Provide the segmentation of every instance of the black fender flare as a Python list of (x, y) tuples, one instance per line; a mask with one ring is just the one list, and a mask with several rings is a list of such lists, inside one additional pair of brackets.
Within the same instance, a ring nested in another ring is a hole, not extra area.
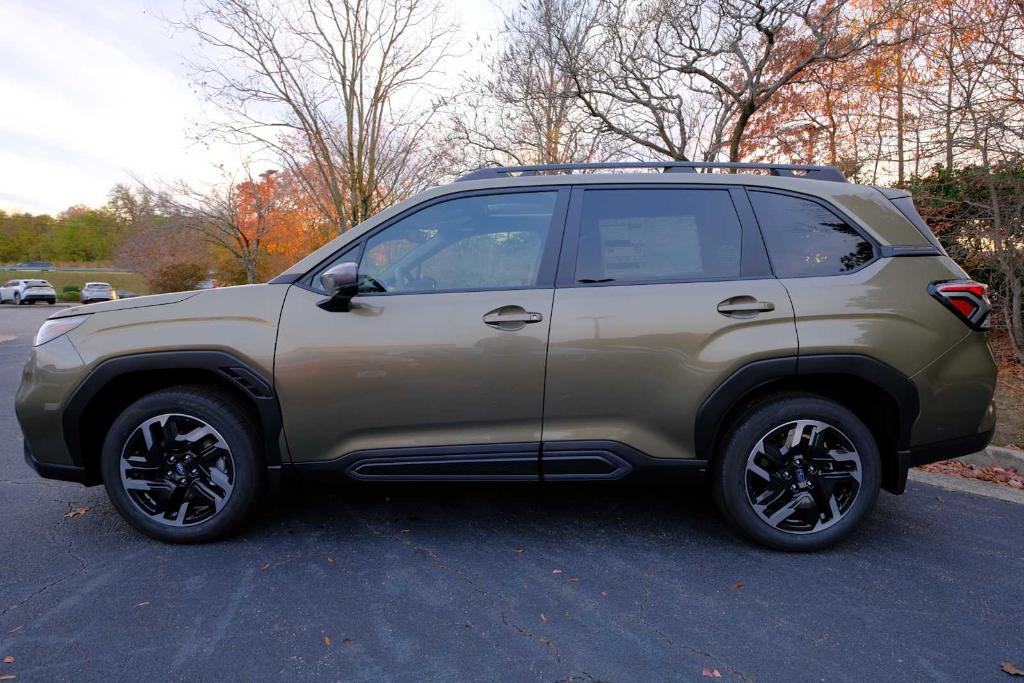
[(124, 374), (156, 370), (204, 370), (213, 372), (250, 398), (258, 413), (261, 425), (261, 438), (268, 467), (278, 471), (281, 467), (284, 455), (280, 445), (283, 423), (280, 406), (271, 381), (249, 363), (228, 352), (212, 350), (178, 350), (141, 353), (115, 357), (103, 361), (92, 370), (73, 392), (64, 407), (62, 421), (63, 435), (73, 462), (78, 467), (85, 465), (79, 438), (82, 415), (95, 397), (110, 381)]
[(750, 362), (734, 372), (713, 391), (698, 409), (695, 426), (695, 452), (710, 459), (725, 416), (741, 399), (752, 391), (780, 379), (796, 379), (818, 375), (851, 375), (872, 384), (890, 396), (898, 407), (898, 448), (903, 449), (909, 446), (912, 427), (918, 416), (920, 408), (918, 393), (914, 384), (906, 375), (889, 365), (872, 357), (856, 354), (824, 354), (772, 358)]

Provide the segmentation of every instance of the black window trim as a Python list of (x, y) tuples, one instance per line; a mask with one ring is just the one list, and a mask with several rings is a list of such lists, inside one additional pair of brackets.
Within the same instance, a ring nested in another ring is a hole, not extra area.
[(295, 286), (317, 294), (324, 294), (323, 290), (313, 286), (313, 280), (341, 257), (352, 251), (354, 261), (361, 262), (364, 248), (371, 238), (402, 220), (429, 207), (449, 201), (468, 197), (546, 192), (556, 192), (556, 197), (547, 239), (541, 260), (536, 283), (530, 286), (447, 289), (407, 292), (385, 292), (359, 293), (357, 298), (367, 297), (410, 296), (460, 293), (554, 289), (555, 276), (570, 197), (571, 188), (564, 185), (545, 185), (541, 186), (491, 188), (444, 194), (416, 204), (380, 224), (351, 242), (346, 244), (318, 263), (296, 280)]
[[(865, 241), (872, 247), (872, 258), (855, 269), (832, 274), (813, 274), (782, 276), (776, 270), (772, 262), (772, 270), (776, 278), (785, 280), (794, 279), (829, 277), (843, 277), (855, 274), (876, 263), (883, 255), (883, 249), (876, 239), (866, 232), (859, 223), (847, 213), (831, 202), (817, 196), (794, 191), (757, 186), (744, 186), (744, 190), (748, 195), (748, 201), (753, 210), (753, 204), (749, 197), (749, 192), (758, 192), (782, 195), (810, 201), (817, 204), (839, 217)], [(767, 241), (755, 210), (753, 216), (761, 233), (767, 251)], [(770, 251), (768, 257), (770, 262)]]
[[(715, 183), (697, 184), (632, 183), (598, 184), (574, 184), (566, 222), (555, 288), (580, 288), (661, 285), (769, 279), (773, 277), (763, 238), (754, 217), (753, 211), (742, 187)], [(585, 192), (602, 190), (712, 190), (728, 192), (741, 227), (741, 257), (740, 274), (736, 276), (631, 280), (585, 283), (575, 280)]]

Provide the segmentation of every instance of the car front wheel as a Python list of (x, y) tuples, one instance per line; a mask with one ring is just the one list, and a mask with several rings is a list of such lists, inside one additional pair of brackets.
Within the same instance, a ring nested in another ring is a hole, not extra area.
[(178, 387), (155, 392), (134, 402), (114, 421), (104, 442), (101, 465), (104, 483), (110, 499), (121, 515), (137, 529), (150, 536), (167, 542), (189, 543), (213, 540), (236, 531), (254, 511), (265, 488), (266, 469), (259, 449), (255, 426), (245, 410), (231, 396), (203, 387)]
[(755, 541), (777, 549), (795, 551), (817, 550), (834, 544), (852, 532), (870, 512), (877, 500), (881, 479), (879, 450), (870, 431), (856, 415), (838, 403), (812, 395), (792, 395), (753, 405), (735, 420), (716, 461), (713, 479), (713, 494), (718, 505), (728, 519), (742, 532)]

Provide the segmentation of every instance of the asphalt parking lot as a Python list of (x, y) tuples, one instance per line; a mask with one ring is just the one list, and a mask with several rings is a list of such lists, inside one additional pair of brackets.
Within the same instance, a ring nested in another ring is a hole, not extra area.
[(145, 539), (120, 522), (101, 489), (41, 480), (25, 465), (12, 401), (35, 330), (52, 307), (0, 308), (0, 421), (0, 661), (0, 674), (19, 681), (172, 679), (402, 681), (700, 681), (717, 673), (725, 680), (1012, 680), (999, 667), (1005, 659), (1024, 667), (1024, 506), (913, 483), (902, 498), (883, 494), (871, 519), (859, 533), (837, 549), (812, 555), (789, 555), (760, 549), (735, 537), (700, 490), (602, 485), (358, 487), (277, 495), (243, 535), (207, 546), (174, 547)]

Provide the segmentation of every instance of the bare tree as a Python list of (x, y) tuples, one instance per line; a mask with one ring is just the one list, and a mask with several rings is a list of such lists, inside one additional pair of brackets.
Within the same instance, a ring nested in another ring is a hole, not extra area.
[(344, 231), (433, 180), (437, 176), (425, 138), (434, 117), (429, 95), (425, 93), (426, 81), (449, 52), (454, 29), (431, 0), (198, 0), (192, 11), (173, 25), (197, 37), (206, 58), (193, 64), (196, 83), (225, 116), (205, 131), (273, 151), (301, 183), (324, 216)]
[(586, 27), (579, 24), (578, 17), (588, 9), (589, 0), (528, 0), (506, 16), (499, 44), (490, 47), (492, 54), (486, 75), (469, 78), (468, 91), (450, 118), (450, 139), (466, 167), (514, 164), (551, 164), (607, 160), (622, 152), (622, 142), (599, 129), (599, 125), (582, 108), (574, 95), (571, 76), (564, 70), (565, 56), (561, 40), (574, 45), (585, 38)]
[(577, 94), (591, 115), (601, 121), (605, 128), (660, 155), (676, 159), (699, 158), (712, 159), (727, 151), (729, 160), (738, 161), (747, 128), (754, 115), (809, 68), (824, 62), (841, 62), (861, 52), (896, 40), (881, 30), (893, 17), (901, 0), (880, 8), (860, 9), (848, 0), (650, 0), (638, 3), (627, 0), (594, 0), (589, 38), (576, 45), (563, 40), (568, 56), (566, 67), (574, 79)]
[(184, 180), (165, 182), (155, 188), (139, 182), (142, 192), (155, 197), (159, 221), (156, 225), (163, 235), (165, 249), (171, 238), (186, 232), (198, 236), (202, 242), (222, 250), (238, 263), (248, 283), (256, 282), (258, 269), (275, 226), (274, 220), (280, 211), (276, 194), (267, 190), (273, 171), (267, 171), (255, 177), (247, 166), (241, 175), (224, 176), (222, 182), (202, 188)]

